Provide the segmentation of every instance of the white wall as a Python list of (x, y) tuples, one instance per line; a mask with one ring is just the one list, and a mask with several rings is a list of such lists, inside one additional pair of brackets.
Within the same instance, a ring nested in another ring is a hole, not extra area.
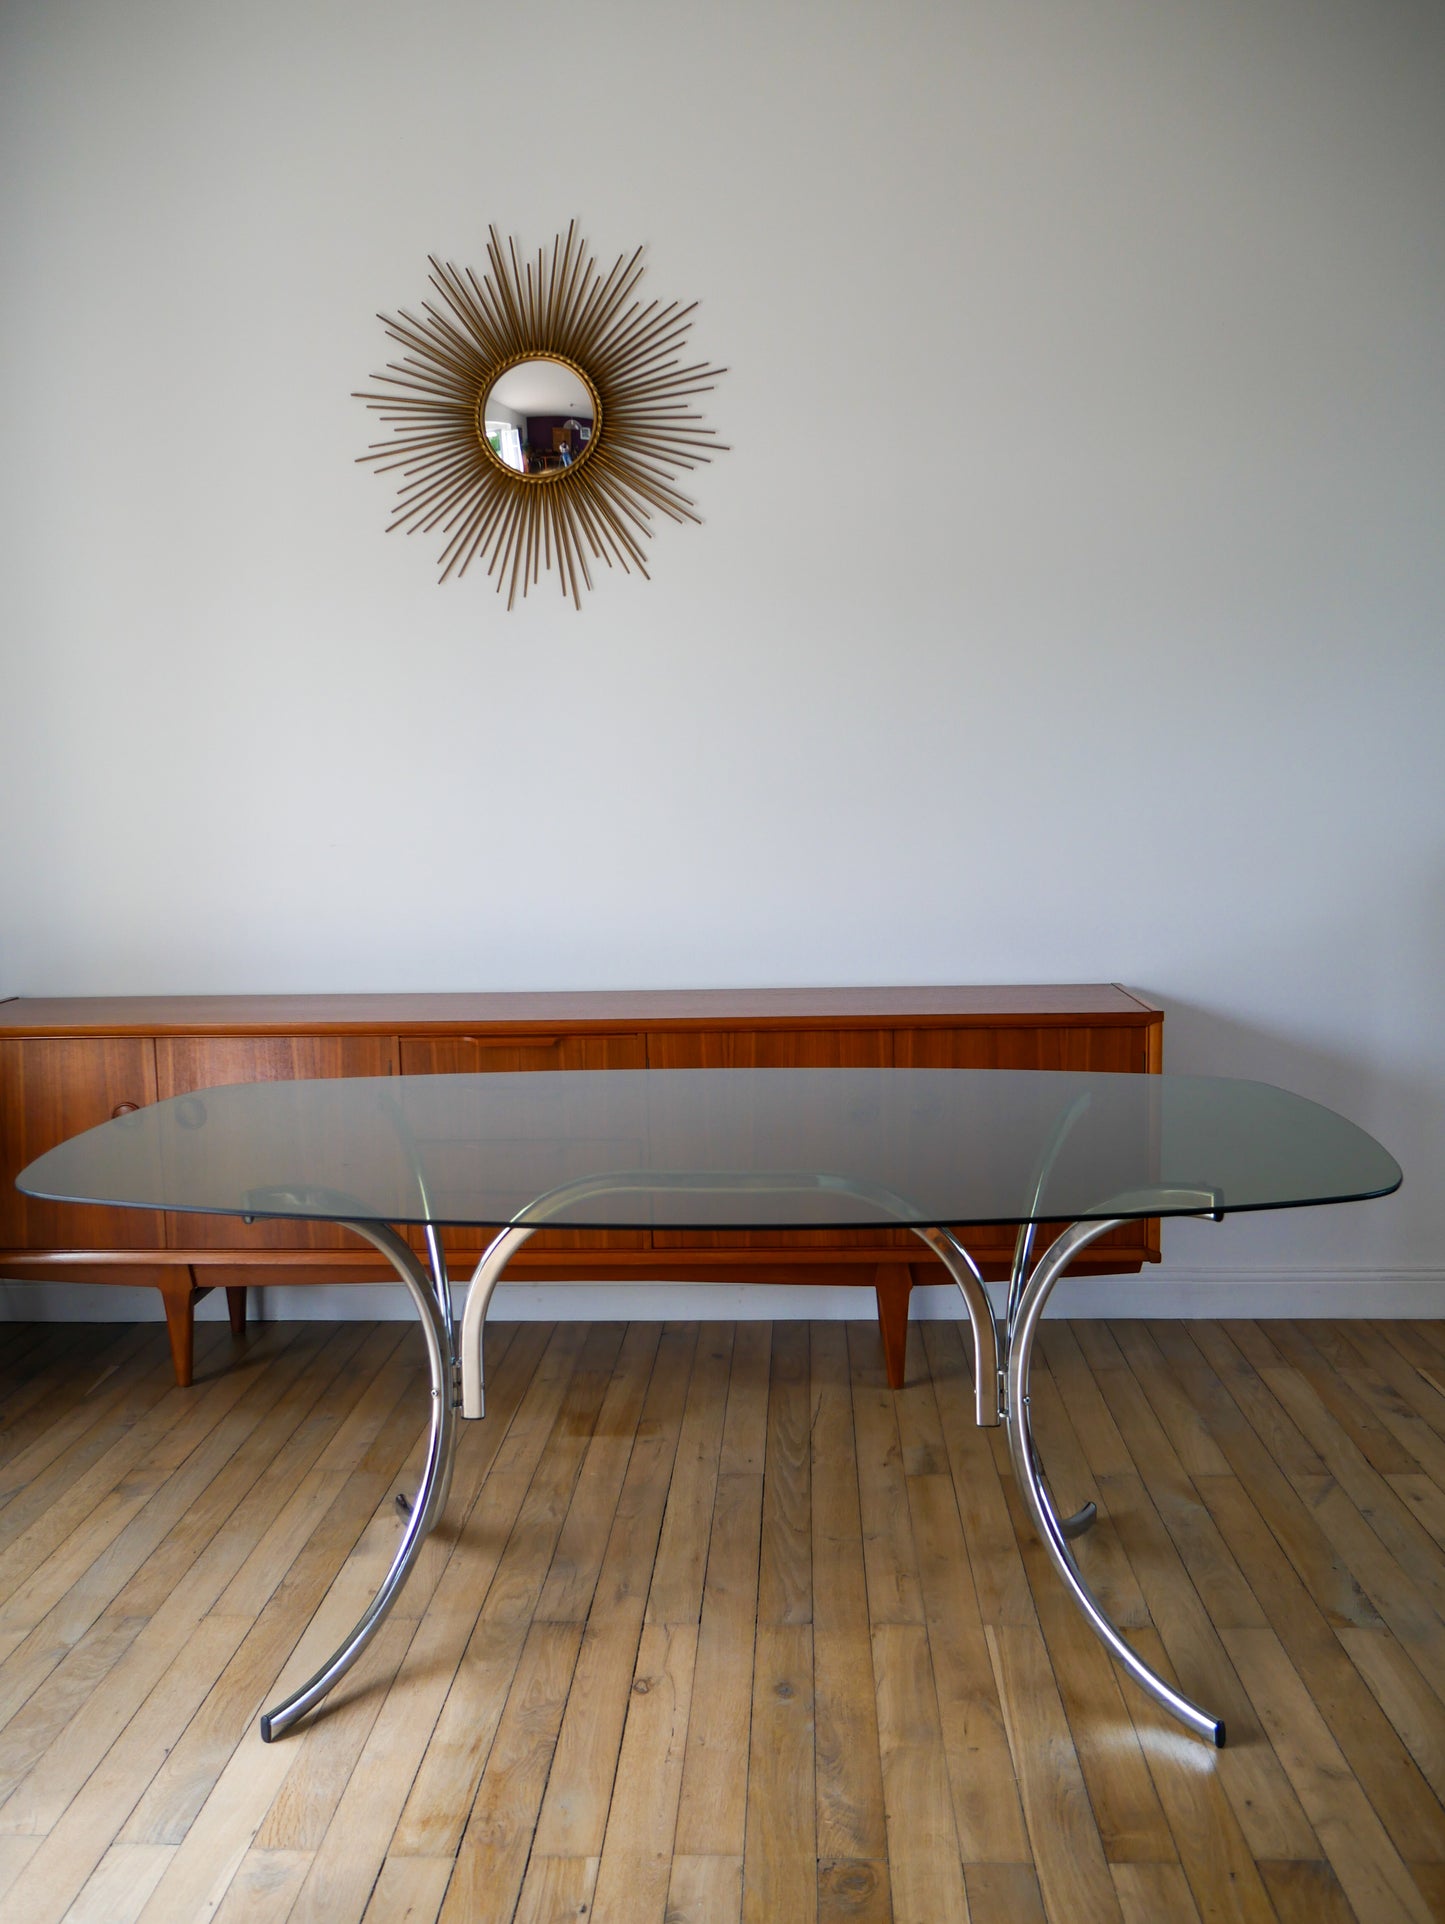
[[(1440, 1281), (1444, 1119), (1445, 11), (1400, 0), (1093, 0), (536, 4), (11, 0), (0, 21), (5, 453), (0, 994), (1121, 978), (1166, 1003), (1169, 1066), (1263, 1075), (1337, 1105), (1382, 1135), (1408, 1170), (1398, 1198), (1348, 1211), (1170, 1230), (1171, 1274)], [(647, 242), (651, 293), (700, 300), (696, 352), (729, 366), (709, 415), (733, 449), (697, 482), (706, 527), (661, 532), (652, 583), (607, 577), (579, 617), (550, 589), (509, 618), (484, 579), (434, 586), (436, 541), (383, 534), (389, 489), (354, 460), (374, 431), (352, 393), (388, 356), (376, 314), (420, 301), (428, 251), (481, 267), (488, 221), (536, 246), (575, 213), (601, 256)], [(900, 460), (849, 437), (879, 392), (935, 396)], [(556, 98), (559, 48), (579, 106), (544, 120), (532, 103)]]

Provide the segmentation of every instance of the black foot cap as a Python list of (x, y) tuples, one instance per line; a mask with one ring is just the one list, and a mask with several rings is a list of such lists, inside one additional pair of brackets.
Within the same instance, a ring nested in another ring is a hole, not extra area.
[(1223, 1749), (1226, 1745), (1226, 1729), (1223, 1721), (1219, 1721), (1215, 1724), (1214, 1733), (1214, 1741), (1216, 1748)]
[(262, 1742), (268, 1744), (273, 1741), (270, 1716), (263, 1715), (260, 1720), (260, 1733)]

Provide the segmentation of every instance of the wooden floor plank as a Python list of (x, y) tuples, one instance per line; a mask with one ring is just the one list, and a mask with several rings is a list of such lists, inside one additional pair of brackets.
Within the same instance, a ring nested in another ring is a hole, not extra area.
[[(1213, 1757), (1144, 1692), (1134, 1692), (1130, 1711), (1172, 1832), (1181, 1865), (1200, 1916), (1205, 1920), (1230, 1920), (1232, 1924), (1271, 1924), (1274, 1910), (1255, 1859)], [(1149, 1630), (1132, 1632), (1130, 1639), (1145, 1661), (1171, 1682), (1169, 1659), (1156, 1632)]]
[[(1445, 1570), (1439, 1570), (1429, 1536), (1407, 1517), (1409, 1570), (1403, 1566), (1324, 1461), (1303, 1438), (1268, 1388), (1230, 1347), (1221, 1352), (1222, 1334), (1202, 1325), (1194, 1340), (1217, 1357), (1236, 1383), (1231, 1405), (1256, 1434), (1253, 1446), (1236, 1427), (1238, 1458), (1256, 1467), (1252, 1488), (1264, 1473), (1259, 1464), (1287, 1463), (1285, 1470), (1274, 1470), (1274, 1487), (1288, 1485), (1284, 1508), (1303, 1507), (1328, 1547), (1331, 1568), (1345, 1574), (1368, 1615), (1343, 1611), (1344, 1621), (1373, 1627), (1388, 1623), (1445, 1707)], [(1399, 1525), (1392, 1492), (1364, 1465), (1364, 1473), (1386, 1491), (1381, 1509), (1388, 1529)], [(1372, 1348), (1367, 1331), (1352, 1340)], [(1305, 1468), (1309, 1461), (1319, 1465), (1318, 1475)]]
[(662, 1331), (660, 1325), (640, 1323), (629, 1327), (576, 1483), (574, 1496), (536, 1612), (540, 1620), (586, 1622), (652, 1375)]
[(774, 1330), (765, 1465), (758, 1607), (760, 1624), (808, 1623), (812, 1621), (809, 1348), (807, 1325), (789, 1323)]
[[(1342, 1630), (1336, 1635), (1408, 1751), (1435, 1800), (1445, 1798), (1445, 1718), (1439, 1717), (1434, 1698), (1413, 1664), (1388, 1631)], [(1378, 1806), (1389, 1823), (1407, 1797), (1419, 1804), (1423, 1823), (1443, 1848), (1422, 1847), (1421, 1838), (1402, 1839), (1392, 1822), (1390, 1828), (1402, 1850), (1413, 1858), (1445, 1858), (1445, 1811), (1432, 1811), (1426, 1798), (1415, 1799), (1413, 1783), (1406, 1792), (1396, 1778)], [(1351, 1761), (1358, 1774), (1383, 1784), (1396, 1775), (1382, 1745), (1378, 1743), (1371, 1754)]]
[(44, 1841), (40, 1835), (0, 1834), (0, 1900), (4, 1897)]
[(894, 1395), (887, 1384), (875, 1332), (850, 1324), (849, 1345), (855, 1443), (869, 1614), (872, 1623), (895, 1622), (922, 1624), (924, 1620), (908, 1506)]
[(1304, 1585), (1330, 1622), (1378, 1627), (1382, 1620), (1357, 1579), (1265, 1443), (1256, 1432), (1217, 1373), (1200, 1368), (1190, 1373), (1189, 1390), (1226, 1460), (1227, 1471), (1248, 1487), (1251, 1499), (1292, 1562)]
[(170, 1846), (116, 1844), (107, 1852), (66, 1913), (64, 1924), (134, 1924), (175, 1853)]
[(1365, 1324), (1343, 1323), (1335, 1326), (1336, 1352), (1340, 1358), (1338, 1366), (1345, 1381), (1365, 1399), (1373, 1411), (1418, 1462), (1438, 1482), (1445, 1486), (1445, 1403), (1436, 1387), (1384, 1332)]
[(759, 1622), (752, 1689), (753, 1710), (748, 1758), (745, 1847), (743, 1857), (743, 1917), (746, 1924), (773, 1924), (780, 1919), (812, 1924), (817, 1915), (817, 1866), (813, 1748), (812, 1625)]
[[(1123, 1477), (1124, 1481), (1113, 1484), (1116, 1500), (1128, 1501), (1132, 1478), (1141, 1483), (1185, 1564), (1214, 1623), (1258, 1626), (1265, 1621), (1260, 1604), (1198, 1495), (1197, 1483), (1185, 1472), (1136, 1377), (1128, 1370), (1102, 1372), (1097, 1380), (1115, 1421), (1128, 1460), (1117, 1468), (1097, 1472), (1103, 1478)], [(1087, 1557), (1093, 1547), (1084, 1542), (1079, 1553)]]
[(29, 1924), (58, 1924), (133, 1810), (138, 1797), (164, 1762), (248, 1627), (244, 1620), (206, 1618), (173, 1660), (156, 1687), (41, 1840), (9, 1895), (15, 1916)]
[(1277, 1363), (1293, 1369), (1307, 1383), (1338, 1425), (1377, 1471), (1386, 1476), (1417, 1469), (1416, 1460), (1341, 1374), (1325, 1358), (1310, 1337), (1308, 1323), (1284, 1322), (1265, 1325), (1279, 1354)]
[(763, 1480), (760, 1474), (720, 1475), (713, 1515), (675, 1848), (680, 1857), (735, 1859), (740, 1866), (745, 1846), (747, 1778), (738, 1761), (748, 1756), (752, 1713)]
[(599, 1575), (589, 1618), (538, 1824), (537, 1847), (545, 1857), (600, 1857), (646, 1602), (682, 1422), (697, 1338), (696, 1327), (668, 1329), (660, 1344)]
[(1321, 1862), (1263, 1862), (1260, 1868), (1281, 1924), (1361, 1924), (1329, 1864)]
[[(7, 1547), (0, 1571), (0, 1655), (7, 1659), (0, 1672), (9, 1668), (8, 1655), (78, 1579), (86, 1574), (164, 1487), (176, 1481), (188, 1456), (200, 1449), (263, 1376), (262, 1359), (254, 1355), (228, 1379), (195, 1395), (172, 1387), (97, 1461), (39, 1514)], [(194, 1482), (194, 1467), (183, 1483)]]
[(951, 1478), (932, 1476), (908, 1479), (910, 1511), (923, 1595), (932, 1669), (959, 1856), (965, 1867), (983, 1863), (1025, 1864), (1029, 1846), (1001, 1708)]
[(1126, 1861), (1169, 1862), (1177, 1858), (1172, 1836), (1129, 1714), (1127, 1693), (1132, 1687), (1063, 1591), (1051, 1564), (1025, 1522), (1021, 1504), (1015, 1499), (1016, 1523), (1024, 1542), (1024, 1555), (1052, 1665), (1104, 1852), (1111, 1865)]
[(873, 1861), (854, 1859), (819, 1859), (818, 1872), (818, 1924), (891, 1924), (894, 1917), (887, 1860)]
[[(1236, 1478), (1200, 1479), (1202, 1495), (1248, 1575), (1273, 1628), (1351, 1765), (1373, 1787), (1375, 1804), (1390, 1827), (1399, 1848), (1417, 1856), (1433, 1856), (1441, 1819), (1439, 1804), (1349, 1658), (1352, 1638), (1391, 1640), (1389, 1631), (1330, 1626)], [(1433, 1706), (1434, 1698), (1426, 1691), (1424, 1701)]]
[(543, 1622), (532, 1625), (457, 1853), (455, 1867), (440, 1914), (442, 1924), (475, 1924), (479, 1917), (511, 1918), (519, 1895), (581, 1639), (581, 1626), (567, 1622)]
[[(464, 1800), (453, 1794), (440, 1814), (426, 1803), (426, 1790), (416, 1793), (409, 1836), (398, 1833), (399, 1819), (412, 1796), (469, 1637), (484, 1705), (488, 1686), (495, 1713), (485, 1714), (481, 1743), (488, 1743), (519, 1659), (526, 1625), (513, 1592), (487, 1589), (500, 1557), (465, 1528), (453, 1540), (451, 1554), (411, 1640), (405, 1660), (396, 1669), (296, 1901), (291, 1924), (356, 1915), (375, 1879), (387, 1879), (387, 1902), (429, 1903), (435, 1878), (420, 1871), (414, 1881), (406, 1865), (452, 1864), (452, 1855), (401, 1854), (395, 1847), (424, 1833), (417, 1812), (425, 1810), (450, 1837)], [(456, 1507), (463, 1516), (473, 1511), (474, 1481), (497, 1453), (522, 1396), (515, 1363), (536, 1360), (536, 1350), (508, 1351), (508, 1366), (495, 1357), (483, 1430), (495, 1423), (487, 1449), (460, 1468), (452, 1489)], [(478, 1595), (494, 1605), (508, 1597), (511, 1609), (479, 1623)], [(446, 1887), (434, 1891), (437, 1908)]]
[(934, 1686), (927, 1630), (920, 1625), (883, 1622), (873, 1628), (873, 1663), (878, 1705), (878, 1736), (882, 1765), (892, 1905), (895, 1924), (948, 1924), (968, 1917), (962, 1864), (954, 1831), (950, 1785)]
[(214, 1924), (286, 1924), (311, 1862), (309, 1852), (269, 1851), (250, 1848), (242, 1858), (215, 1915)]
[(1032, 1848), (1033, 1862), (1049, 1918), (1089, 1917), (1105, 1924), (1122, 1916), (1043, 1638), (1036, 1626), (1001, 1624), (989, 1626), (987, 1636)]
[(1380, 1924), (1430, 1924), (1430, 1914), (1421, 1893), (1344, 1760), (1272, 1630), (1224, 1631), (1231, 1654), (1324, 1847), (1326, 1857), (1357, 1914)]
[[(1210, 1622), (1185, 1569), (1151, 1507), (1143, 1498), (1124, 1515), (1121, 1499), (1114, 1497), (1131, 1557), (1144, 1575), (1154, 1630), (1167, 1654), (1165, 1677), (1225, 1723), (1229, 1743), (1216, 1759), (1215, 1770), (1255, 1857), (1314, 1856), (1318, 1847), (1306, 1815), (1281, 1765), (1265, 1741), (1255, 1712), (1229, 1658), (1222, 1630)], [(1140, 1693), (1131, 1685), (1128, 1702), (1133, 1713)]]
[[(37, 1340), (27, 1344), (25, 1327), (7, 1326), (6, 1363), (0, 1375), (0, 1486), (9, 1498), (16, 1453), (49, 1436), (53, 1420), (61, 1428), (54, 1445), (44, 1445), (48, 1459), (77, 1434), (70, 1417), (82, 1404), (101, 1414), (108, 1408), (112, 1380), (120, 1371), (132, 1387), (158, 1367), (170, 1350), (163, 1331), (152, 1325), (36, 1325)], [(197, 1349), (215, 1346), (214, 1332), (209, 1345), (202, 1340)], [(81, 1410), (82, 1424), (90, 1412)]]
[[(578, 1859), (542, 1857), (534, 1851), (529, 1861), (513, 1924), (559, 1924), (559, 1920), (588, 1918), (600, 1862), (596, 1858)], [(441, 1862), (451, 1871), (450, 1860), (409, 1860), (416, 1862)]]
[[(817, 1846), (820, 1863), (870, 1864), (885, 1860), (887, 1851), (865, 1564), (863, 1553), (846, 1331), (840, 1324), (815, 1323), (810, 1330), (810, 1458), (812, 1605), (814, 1628), (815, 1762)], [(846, 1880), (840, 1871), (833, 1881), (839, 1890)]]
[(698, 1622), (701, 1610), (709, 1522), (715, 1496), (733, 1344), (731, 1326), (709, 1324), (700, 1332), (645, 1612), (646, 1622), (667, 1625)]
[(110, 1356), (58, 1357), (51, 1370), (39, 1372), (16, 1393), (0, 1395), (0, 1548), (4, 1547), (116, 1441), (126, 1425), (163, 1396), (172, 1385), (154, 1344), (146, 1341), (143, 1325), (136, 1327), (129, 1342), (113, 1344)]
[[(177, 1842), (186, 1837), (194, 1820), (229, 1767), (243, 1732), (250, 1732), (265, 1703), (283, 1694), (277, 1680), (283, 1664), (295, 1665), (295, 1623), (309, 1603), (315, 1612), (308, 1637), (320, 1621), (335, 1621), (337, 1642), (361, 1613), (346, 1619), (344, 1598), (354, 1597), (362, 1608), (394, 1555), (398, 1518), (389, 1505), (389, 1489), (417, 1436), (417, 1386), (392, 1373), (390, 1364), (378, 1378), (377, 1407), (351, 1441), (362, 1462), (375, 1462), (369, 1474), (360, 1469), (345, 1483), (278, 1589), (278, 1604), (249, 1623), (243, 1641), (126, 1824), (126, 1841)], [(331, 1653), (318, 1649), (318, 1662)], [(338, 1558), (349, 1559), (337, 1573)]]
[(427, 1856), (455, 1854), (495, 1736), (560, 1530), (547, 1536), (547, 1505), (514, 1537), (546, 1444), (556, 1425), (581, 1343), (555, 1330), (513, 1414), (484, 1485), (466, 1519), (464, 1534), (475, 1546), (464, 1565), (472, 1574), (475, 1605), (472, 1629), (390, 1845), (393, 1854)]
[(924, 1342), (970, 1560), (971, 1571), (982, 1621), (987, 1625), (1010, 1623), (1029, 1627), (1036, 1623), (1033, 1602), (988, 1432), (975, 1427), (973, 1386), (957, 1330), (949, 1324), (930, 1322), (923, 1326)]
[(742, 1856), (693, 1856), (675, 1855), (673, 1860), (667, 1912), (668, 1924), (740, 1924), (742, 1897)]
[(967, 1866), (965, 1876), (970, 1924), (1045, 1924), (1046, 1917), (1036, 1875), (1031, 1864), (1025, 1863), (977, 1863)]
[(209, 1374), (175, 1392), (159, 1331), (28, 1335), (0, 1375), (0, 1624), (0, 1917), (22, 1924), (343, 1924), (606, 1917), (671, 1924), (970, 1918), (973, 1924), (1249, 1920), (1296, 1924), (1445, 1914), (1445, 1395), (1445, 1339), (1435, 1325), (1052, 1323), (1041, 1332), (1032, 1410), (1046, 1472), (1061, 1506), (1095, 1500), (1100, 1522), (1075, 1545), (1080, 1565), (1147, 1662), (1227, 1708), (1232, 1744), (1221, 1755), (1186, 1734), (1114, 1667), (1065, 1597), (1020, 1505), (1004, 1436), (974, 1428), (969, 1349), (957, 1324), (913, 1325), (905, 1390), (888, 1389), (872, 1325), (500, 1325), (489, 1335), (489, 1418), (463, 1426), (451, 1505), (380, 1637), (315, 1720), (269, 1748), (256, 1741), (255, 1710), (313, 1669), (364, 1607), (397, 1542), (396, 1492), (414, 1487), (427, 1415), (425, 1361), (409, 1326), (262, 1326), (237, 1347), (223, 1324), (201, 1332)]
[(697, 1624), (689, 1621), (672, 1624), (651, 1623), (643, 1628), (590, 1913), (595, 1924), (664, 1924), (670, 1883), (674, 1838), (697, 1645)]
[(719, 1468), (719, 1475), (763, 1475), (765, 1457), (771, 1350), (773, 1327), (769, 1322), (744, 1323), (736, 1329)]
[(1176, 1863), (1132, 1863), (1114, 1863), (1111, 1868), (1125, 1924), (1199, 1924), (1199, 1913), (1181, 1867)]
[[(1378, 1538), (1400, 1571), (1415, 1585), (1438, 1617), (1445, 1621), (1445, 1571), (1441, 1571), (1437, 1545), (1319, 1397), (1313, 1385), (1292, 1368), (1284, 1367), (1256, 1374), (1250, 1404), (1256, 1428), (1290, 1425), (1321, 1466), (1321, 1473), (1333, 1477), (1353, 1507)], [(1211, 1344), (1207, 1325), (1196, 1339)], [(1299, 1478), (1295, 1487), (1309, 1487)], [(1222, 1332), (1213, 1341), (1223, 1342)]]
[(367, 1340), (358, 1346), (343, 1341), (333, 1356), (339, 1371), (351, 1364), (356, 1378), (319, 1380), (317, 1397), (307, 1417), (271, 1462), (263, 1465), (250, 1491), (138, 1634), (91, 1692), (83, 1719), (71, 1717), (38, 1754), (33, 1743), (35, 1716), (53, 1722), (52, 1689), (67, 1693), (67, 1664), (84, 1656), (89, 1642), (103, 1635), (113, 1612), (128, 1628), (134, 1620), (124, 1614), (124, 1591), (6, 1731), (6, 1751), (31, 1772), (0, 1810), (0, 1826), (47, 1831), (163, 1675), (169, 1663), (208, 1612), (230, 1617), (216, 1608), (227, 1583), (284, 1502), (287, 1489), (307, 1475), (323, 1447), (353, 1409), (365, 1399), (375, 1370), (395, 1345)]

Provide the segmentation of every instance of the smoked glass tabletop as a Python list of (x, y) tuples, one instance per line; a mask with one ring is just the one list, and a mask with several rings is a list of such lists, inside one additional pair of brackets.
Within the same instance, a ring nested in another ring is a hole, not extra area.
[(769, 1229), (970, 1224), (1192, 1213), (1248, 1211), (1355, 1200), (1390, 1193), (1402, 1177), (1388, 1151), (1355, 1124), (1316, 1103), (1260, 1082), (1200, 1077), (1018, 1071), (838, 1068), (472, 1074), (255, 1083), (214, 1088), (155, 1103), (69, 1140), (28, 1165), (17, 1186), (38, 1198), (241, 1216), (494, 1226), (535, 1221), (576, 1228)]

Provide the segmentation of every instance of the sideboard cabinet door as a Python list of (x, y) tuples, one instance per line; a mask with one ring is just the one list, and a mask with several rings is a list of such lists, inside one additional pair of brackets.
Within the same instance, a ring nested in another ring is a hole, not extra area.
[(70, 1137), (157, 1099), (153, 1045), (149, 1038), (4, 1038), (0, 1038), (0, 1247), (15, 1249), (163, 1249), (163, 1225), (158, 1211), (55, 1204), (23, 1196), (14, 1187), (14, 1178), (28, 1162)]
[(1147, 1030), (1141, 1026), (1072, 1025), (1051, 1027), (1042, 1023), (1019, 1027), (985, 1026), (899, 1030), (893, 1033), (893, 1061), (898, 1067), (1143, 1072), (1147, 1067)]
[[(162, 1099), (210, 1087), (247, 1082), (389, 1075), (397, 1073), (397, 1042), (385, 1035), (337, 1036), (162, 1036), (155, 1040), (157, 1088)], [(167, 1217), (168, 1245), (174, 1249), (253, 1251), (263, 1249), (360, 1249), (358, 1238), (343, 1229), (296, 1219), (243, 1223), (239, 1218), (175, 1213)]]
[[(895, 1064), (906, 1067), (1013, 1069), (1095, 1072), (1145, 1072), (1149, 1065), (1150, 1031), (1141, 1025), (1074, 1024), (1067, 1026), (978, 1027), (895, 1031), (893, 1038)], [(1108, 1233), (1091, 1247), (1095, 1262), (1111, 1253), (1120, 1257), (1122, 1267), (1137, 1268), (1140, 1262), (1158, 1254), (1158, 1219), (1144, 1219)], [(991, 1274), (1003, 1251), (998, 1226), (961, 1225), (961, 1238)], [(1035, 1245), (1040, 1254), (1059, 1230), (1049, 1227)]]

